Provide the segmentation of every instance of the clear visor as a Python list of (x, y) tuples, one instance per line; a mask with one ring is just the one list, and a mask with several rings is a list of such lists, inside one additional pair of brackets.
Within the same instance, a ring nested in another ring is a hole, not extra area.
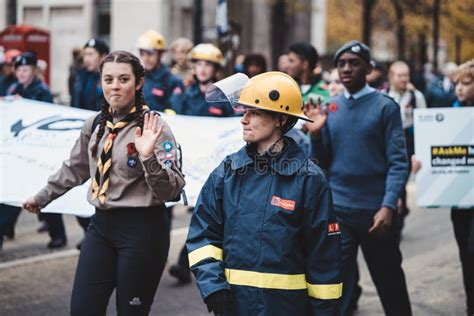
[(248, 76), (242, 73), (237, 73), (233, 75), (221, 80), (216, 82), (209, 87), (206, 91), (205, 96), (206, 101), (210, 103), (217, 102), (229, 102), (236, 111), (243, 111), (242, 106), (239, 105), (238, 102), (242, 90), (249, 80)]

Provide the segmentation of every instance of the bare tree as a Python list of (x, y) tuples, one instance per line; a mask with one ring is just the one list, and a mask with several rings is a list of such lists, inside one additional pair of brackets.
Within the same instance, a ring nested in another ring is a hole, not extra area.
[(396, 26), (397, 50), (397, 57), (400, 61), (405, 59), (406, 35), (405, 32), (404, 9), (403, 5), (402, 0), (391, 0), (393, 6), (395, 11), (396, 20), (395, 22)]
[(434, 0), (433, 9), (433, 36), (432, 40), (433, 56), (433, 63), (434, 71), (437, 71), (438, 65), (438, 45), (439, 41), (440, 25), (440, 0)]
[(362, 33), (363, 31), (363, 42), (368, 45), (370, 46), (371, 42), (372, 26), (372, 12), (377, 0), (363, 0), (362, 5), (362, 12), (363, 28)]

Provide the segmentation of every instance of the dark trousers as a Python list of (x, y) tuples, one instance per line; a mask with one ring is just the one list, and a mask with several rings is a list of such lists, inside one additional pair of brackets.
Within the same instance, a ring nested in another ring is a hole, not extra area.
[(342, 240), (343, 284), (344, 284), (341, 305), (342, 315), (347, 315), (354, 289), (356, 285), (357, 255), (359, 245), (360, 245), (370, 273), (382, 303), (386, 315), (390, 316), (392, 315), (397, 316), (401, 315), (408, 316), (412, 314), (404, 273), (401, 266), (402, 262), (402, 256), (399, 247), (396, 230), (396, 223), (398, 217), (394, 211), (392, 230), (382, 236), (375, 236), (368, 233), (369, 228), (373, 225), (373, 217), (378, 210), (368, 210), (356, 209), (347, 207), (335, 206), (336, 215), (341, 228)]
[(86, 232), (90, 223), (91, 219), (90, 217), (84, 217), (76, 216), (76, 219), (78, 223), (84, 231), (85, 232)]
[(16, 221), (16, 219), (21, 210), (21, 208), (9, 205), (4, 204), (0, 204), (0, 251), (2, 248), (4, 235), (11, 225), (12, 221)]
[(133, 208), (106, 210), (96, 209), (96, 213), (92, 217), (81, 251), (74, 282), (71, 301), (71, 315), (105, 315), (110, 296), (116, 288), (117, 315), (148, 315), (166, 262), (169, 248), (169, 222), (165, 206), (150, 208)]
[(190, 270), (189, 265), (188, 252), (186, 246), (187, 245), (184, 245), (181, 250), (178, 259), (178, 265), (189, 270)]
[[(409, 214), (409, 210), (407, 206), (407, 198), (406, 183), (401, 192), (400, 198), (402, 203), (397, 226), (398, 234), (401, 239), (401, 233), (403, 229), (406, 216)], [(413, 130), (405, 129), (406, 147), (407, 151), (408, 165), (408, 175), (406, 181), (408, 182), (410, 176), (411, 170), (411, 156), (414, 155), (414, 137)]]
[(466, 300), (468, 315), (474, 314), (474, 208), (469, 209), (451, 209), (451, 220), (452, 220), (455, 238), (458, 245), (462, 269), (464, 285), (466, 296)]
[(55, 239), (62, 239), (66, 240), (66, 234), (62, 214), (52, 213), (42, 213), (41, 219), (42, 218), (48, 225), (48, 229), (49, 235), (53, 241), (54, 238)]

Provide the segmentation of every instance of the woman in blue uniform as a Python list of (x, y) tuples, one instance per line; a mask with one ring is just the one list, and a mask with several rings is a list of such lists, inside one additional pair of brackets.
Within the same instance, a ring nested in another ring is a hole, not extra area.
[(208, 103), (205, 99), (205, 90), (217, 80), (217, 75), (221, 68), (223, 61), (223, 56), (220, 50), (212, 44), (197, 44), (192, 50), (190, 54), (190, 58), (193, 64), (194, 79), (194, 83), (187, 88), (183, 94), (173, 96), (172, 101), (173, 108), (177, 114), (199, 116), (227, 117), (236, 115), (233, 109), (229, 102), (220, 102)]
[[(338, 315), (338, 301), (342, 291), (340, 271), (341, 266), (340, 235), (333, 208), (330, 188), (320, 168), (308, 159), (292, 139), (283, 135), (300, 119), (309, 120), (301, 111), (302, 99), (298, 85), (292, 78), (282, 72), (267, 72), (249, 79), (243, 87), (235, 105), (243, 107), (244, 114), (241, 120), (243, 131), (243, 140), (248, 143), (239, 151), (226, 157), (212, 173), (203, 187), (195, 207), (187, 241), (190, 266), (197, 280), (197, 284), (208, 309), (216, 314), (233, 315)], [(219, 88), (208, 94), (208, 100), (220, 100), (219, 95), (236, 96), (236, 91), (230, 93)], [(223, 87), (216, 83), (215, 87)]]

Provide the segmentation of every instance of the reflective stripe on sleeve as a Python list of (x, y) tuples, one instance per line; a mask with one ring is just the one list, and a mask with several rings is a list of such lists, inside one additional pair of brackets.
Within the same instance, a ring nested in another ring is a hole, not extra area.
[(308, 295), (311, 297), (319, 299), (337, 299), (341, 297), (342, 295), (342, 283), (336, 284), (313, 284), (307, 283)]
[(223, 259), (223, 253), (222, 249), (217, 247), (213, 245), (207, 245), (192, 251), (188, 255), (189, 263), (190, 267), (203, 260), (207, 258), (214, 258), (214, 259), (222, 261)]

